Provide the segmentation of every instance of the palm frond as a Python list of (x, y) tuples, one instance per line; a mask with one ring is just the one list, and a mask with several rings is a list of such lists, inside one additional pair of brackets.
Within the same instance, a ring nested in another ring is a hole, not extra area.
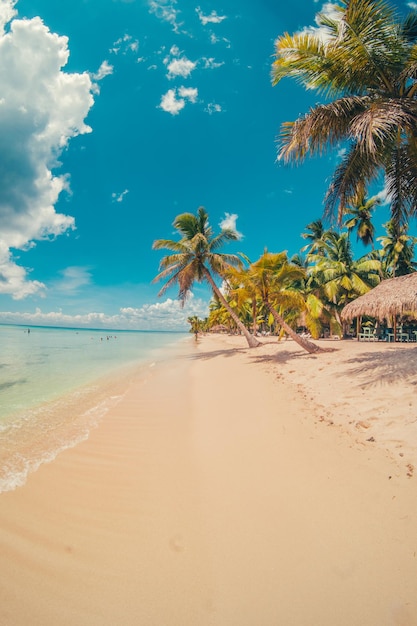
[(281, 128), (281, 132), (278, 139), (279, 145), (278, 159), (282, 159), (287, 162), (291, 160), (299, 161), (304, 159), (307, 154), (321, 154), (328, 148), (336, 145), (350, 134), (350, 128), (352, 120), (363, 114), (369, 104), (369, 97), (352, 96), (340, 98), (328, 104), (319, 105), (311, 109), (308, 113), (292, 123), (284, 123)]
[(334, 173), (331, 183), (325, 197), (325, 216), (329, 219), (333, 219), (338, 205), (338, 221), (340, 224), (352, 197), (363, 194), (364, 190), (371, 181), (377, 178), (379, 170), (379, 164), (373, 160), (369, 154), (364, 152), (357, 144), (353, 144), (343, 158), (342, 161)]

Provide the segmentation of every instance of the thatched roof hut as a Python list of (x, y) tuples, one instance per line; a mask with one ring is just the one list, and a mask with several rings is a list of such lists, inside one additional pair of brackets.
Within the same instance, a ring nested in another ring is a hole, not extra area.
[(349, 321), (355, 318), (365, 315), (376, 318), (380, 321), (398, 316), (405, 315), (417, 318), (417, 272), (410, 274), (390, 279), (383, 280), (380, 284), (365, 294), (359, 297), (352, 302), (345, 306), (341, 313), (342, 319)]
[(222, 324), (218, 324), (210, 328), (210, 332), (218, 333), (225, 332), (229, 332), (230, 329), (226, 326)]

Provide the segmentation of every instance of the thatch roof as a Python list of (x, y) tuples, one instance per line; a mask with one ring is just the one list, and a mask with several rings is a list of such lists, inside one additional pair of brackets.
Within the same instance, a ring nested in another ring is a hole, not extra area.
[(361, 316), (366, 315), (373, 317), (381, 321), (396, 315), (412, 315), (417, 318), (417, 272), (395, 278), (383, 280), (380, 284), (344, 307), (341, 314), (343, 319), (348, 320)]
[(230, 329), (226, 326), (221, 324), (219, 324), (210, 328), (210, 332), (228, 332), (229, 330)]

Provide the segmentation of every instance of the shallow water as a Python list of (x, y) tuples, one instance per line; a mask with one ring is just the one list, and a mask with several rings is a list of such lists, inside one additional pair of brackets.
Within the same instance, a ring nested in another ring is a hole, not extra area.
[(144, 376), (157, 361), (168, 358), (189, 335), (177, 333), (103, 331), (36, 327), (0, 326), (0, 492), (13, 489), (25, 482), (28, 474), (44, 462), (50, 461), (61, 451), (88, 437), (89, 432), (125, 392), (132, 380)]

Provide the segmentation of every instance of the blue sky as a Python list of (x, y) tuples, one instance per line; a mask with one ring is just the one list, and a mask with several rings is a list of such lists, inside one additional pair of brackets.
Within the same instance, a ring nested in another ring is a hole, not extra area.
[[(314, 25), (315, 14), (324, 7), (317, 1), (233, 0), (65, 0), (0, 0), (0, 68), (2, 91), (0, 95), (0, 322), (136, 329), (183, 329), (188, 315), (207, 315), (208, 287), (196, 284), (184, 310), (179, 309), (175, 290), (157, 299), (158, 285), (151, 284), (162, 254), (151, 250), (154, 239), (172, 237), (174, 216), (205, 206), (214, 228), (226, 223), (241, 232), (242, 240), (228, 247), (229, 252), (242, 251), (255, 261), (265, 249), (296, 253), (304, 243), (300, 236), (308, 223), (321, 217), (326, 183), (338, 160), (337, 151), (294, 168), (276, 163), (276, 137), (282, 122), (292, 120), (318, 101), (317, 93), (307, 92), (289, 79), (272, 88), (271, 75), (275, 39), (286, 31), (291, 33)], [(388, 214), (380, 208), (381, 224)]]

